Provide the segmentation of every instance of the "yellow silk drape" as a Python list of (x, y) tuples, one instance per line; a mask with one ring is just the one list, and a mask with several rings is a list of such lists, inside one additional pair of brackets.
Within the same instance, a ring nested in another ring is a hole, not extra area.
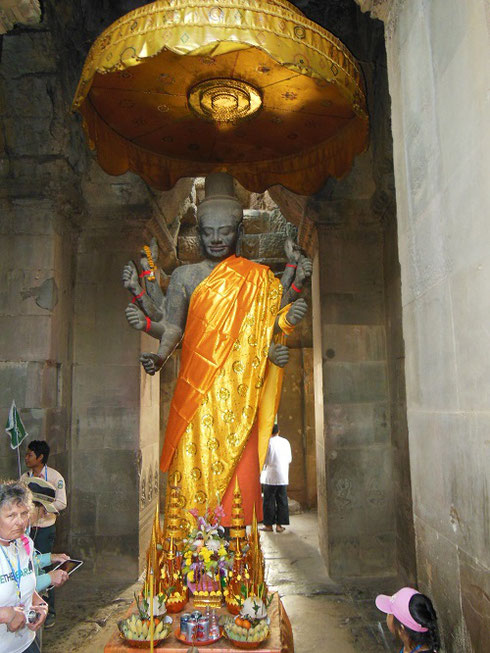
[[(233, 256), (223, 262), (201, 283), (192, 296), (183, 345), (180, 374), (172, 403), (162, 458), (162, 468), (169, 470), (169, 477), (178, 482), (181, 488), (182, 528), (187, 528), (186, 508), (195, 507), (202, 512), (209, 506), (214, 507), (224, 494), (242, 454), (259, 409), (264, 399), (264, 388), (268, 387), (267, 394), (280, 392), (279, 376), (275, 376), (273, 384), (268, 383), (269, 375), (280, 369), (268, 363), (268, 352), (281, 299), (282, 287), (271, 271), (264, 266)], [(272, 429), (271, 408), (277, 406), (277, 398), (271, 396), (265, 400), (262, 409), (262, 429), (269, 429), (262, 439), (269, 438)]]

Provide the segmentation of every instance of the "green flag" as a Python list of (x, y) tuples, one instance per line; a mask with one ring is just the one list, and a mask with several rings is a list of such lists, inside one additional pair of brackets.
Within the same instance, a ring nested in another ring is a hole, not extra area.
[(11, 442), (11, 449), (17, 449), (28, 434), (25, 429), (24, 425), (18, 412), (14, 401), (13, 399), (6, 427), (6, 431), (10, 438)]

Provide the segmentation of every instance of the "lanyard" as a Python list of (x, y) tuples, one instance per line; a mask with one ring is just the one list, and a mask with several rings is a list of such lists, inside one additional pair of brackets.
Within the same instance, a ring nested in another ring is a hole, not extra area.
[(18, 569), (17, 574), (15, 571), (11, 561), (5, 550), (4, 546), (1, 546), (2, 551), (7, 562), (11, 570), (12, 574), (17, 586), (17, 598), (20, 605), (21, 601), (21, 568), (20, 557), (17, 549), (17, 563)]
[[(47, 464), (46, 466), (45, 464), (44, 469), (45, 480), (48, 481), (47, 474)], [(29, 473), (30, 478), (31, 477), (33, 477), (33, 473), (31, 470)]]

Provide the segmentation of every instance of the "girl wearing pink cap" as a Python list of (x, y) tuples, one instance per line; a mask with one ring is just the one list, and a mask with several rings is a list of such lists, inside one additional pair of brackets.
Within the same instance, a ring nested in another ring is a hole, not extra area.
[(409, 587), (404, 587), (392, 596), (378, 595), (375, 602), (378, 609), (387, 614), (387, 625), (391, 633), (404, 642), (400, 653), (413, 653), (426, 651), (437, 652), (440, 648), (440, 641), (437, 623), (437, 617), (431, 601), (428, 597)]

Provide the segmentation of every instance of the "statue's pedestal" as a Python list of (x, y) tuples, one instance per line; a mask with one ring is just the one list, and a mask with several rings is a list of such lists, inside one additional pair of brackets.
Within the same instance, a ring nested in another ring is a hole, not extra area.
[[(277, 593), (275, 593), (268, 611), (271, 621), (269, 637), (260, 647), (254, 650), (260, 653), (294, 653), (293, 636), (290, 622)], [(142, 649), (133, 648), (124, 641), (116, 629), (104, 649), (104, 653), (127, 653), (131, 651), (138, 651)], [(173, 633), (159, 646), (154, 648), (154, 652), (173, 653), (189, 650), (189, 646), (178, 641)], [(239, 650), (227, 638), (223, 637), (218, 641), (205, 647), (205, 651), (222, 651), (235, 652)], [(170, 616), (174, 618), (173, 631), (179, 629), (180, 613)], [(219, 614), (228, 614), (226, 608), (219, 609)], [(135, 611), (135, 606), (132, 606), (126, 617)], [(184, 612), (193, 607), (188, 603)], [(199, 642), (195, 644), (199, 649)]]

